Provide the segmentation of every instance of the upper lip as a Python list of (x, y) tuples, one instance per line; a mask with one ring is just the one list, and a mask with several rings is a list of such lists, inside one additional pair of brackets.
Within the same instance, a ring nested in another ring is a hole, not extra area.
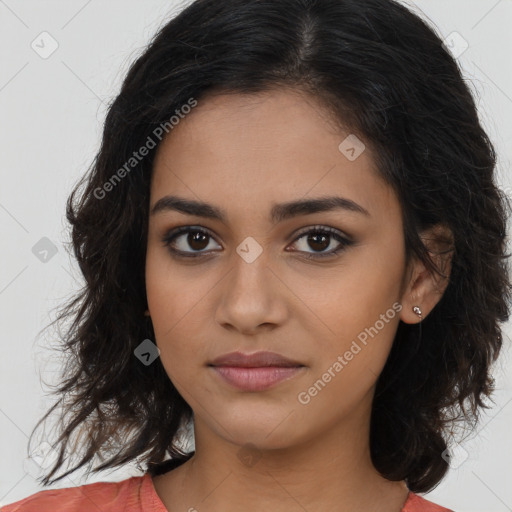
[(210, 364), (212, 366), (223, 366), (244, 367), (249, 368), (275, 366), (276, 367), (299, 367), (304, 365), (300, 363), (276, 353), (264, 351), (249, 354), (245, 354), (241, 352), (234, 352), (223, 355), (213, 360)]

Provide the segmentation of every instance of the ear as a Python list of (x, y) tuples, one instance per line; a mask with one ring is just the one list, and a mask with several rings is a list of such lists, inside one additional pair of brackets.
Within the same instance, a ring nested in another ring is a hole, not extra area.
[[(402, 308), (400, 319), (405, 323), (410, 324), (419, 323), (431, 312), (442, 297), (449, 282), (452, 260), (454, 252), (453, 234), (449, 228), (442, 224), (438, 224), (421, 233), (420, 237), (427, 248), (432, 262), (442, 275), (430, 271), (418, 258), (412, 261), (407, 270), (405, 286), (402, 296)], [(421, 319), (413, 310), (415, 306), (420, 307), (422, 314)]]

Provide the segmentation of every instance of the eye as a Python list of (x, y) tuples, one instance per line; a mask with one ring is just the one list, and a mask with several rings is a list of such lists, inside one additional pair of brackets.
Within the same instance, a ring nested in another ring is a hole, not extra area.
[[(301, 232), (292, 245), (304, 239), (301, 245), (303, 249), (297, 252), (305, 253), (304, 257), (308, 259), (318, 259), (328, 257), (333, 257), (354, 243), (354, 242), (337, 230), (324, 226), (315, 226)], [(174, 256), (179, 257), (191, 258), (202, 256), (212, 250), (207, 251), (211, 241), (214, 237), (209, 231), (201, 227), (187, 226), (183, 226), (170, 231), (163, 237), (163, 243)], [(334, 248), (325, 252), (326, 249), (333, 245), (333, 239), (336, 243)], [(312, 253), (306, 252), (308, 247), (314, 249)]]
[[(209, 239), (213, 239), (212, 235), (206, 230), (202, 228), (190, 226), (183, 226), (169, 232), (163, 239), (164, 246), (167, 246), (170, 252), (178, 256), (189, 257), (196, 257), (204, 255), (204, 251), (209, 245)], [(193, 252), (186, 251), (187, 247), (193, 249)]]
[[(328, 257), (332, 257), (338, 254), (354, 243), (354, 242), (345, 236), (339, 231), (329, 227), (323, 226), (315, 226), (304, 231), (295, 239), (294, 244), (303, 239), (303, 243), (299, 244), (303, 249), (298, 252), (305, 252), (305, 258), (310, 259), (316, 259)], [(309, 253), (305, 250), (309, 247), (313, 249), (314, 253)], [(323, 251), (333, 245), (333, 240), (335, 247), (328, 251), (324, 252)]]

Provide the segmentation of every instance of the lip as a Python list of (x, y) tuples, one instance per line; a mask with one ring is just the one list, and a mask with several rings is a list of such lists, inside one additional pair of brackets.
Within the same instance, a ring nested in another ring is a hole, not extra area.
[(222, 366), (249, 368), (274, 367), (288, 368), (305, 366), (299, 362), (285, 357), (274, 352), (262, 351), (250, 354), (245, 354), (238, 351), (225, 354), (213, 360), (209, 365), (217, 367)]
[(262, 367), (250, 367), (215, 366), (211, 368), (226, 381), (230, 384), (239, 389), (245, 391), (263, 391), (293, 377), (305, 367), (276, 367), (272, 366)]
[(216, 358), (209, 366), (221, 377), (230, 384), (239, 389), (246, 391), (261, 391), (269, 388), (293, 377), (302, 370), (305, 366), (298, 362), (272, 352), (259, 352), (251, 354), (246, 354), (239, 352), (233, 352)]

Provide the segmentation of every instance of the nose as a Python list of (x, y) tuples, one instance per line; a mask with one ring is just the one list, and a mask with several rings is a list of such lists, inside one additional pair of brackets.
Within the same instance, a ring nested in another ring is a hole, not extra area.
[(233, 266), (223, 280), (223, 284), (218, 289), (219, 294), (215, 318), (217, 323), (227, 329), (239, 331), (241, 333), (251, 335), (256, 334), (262, 330), (274, 329), (286, 322), (289, 312), (286, 298), (292, 295), (274, 268), (270, 267), (264, 253), (253, 260), (237, 255), (233, 258)]

